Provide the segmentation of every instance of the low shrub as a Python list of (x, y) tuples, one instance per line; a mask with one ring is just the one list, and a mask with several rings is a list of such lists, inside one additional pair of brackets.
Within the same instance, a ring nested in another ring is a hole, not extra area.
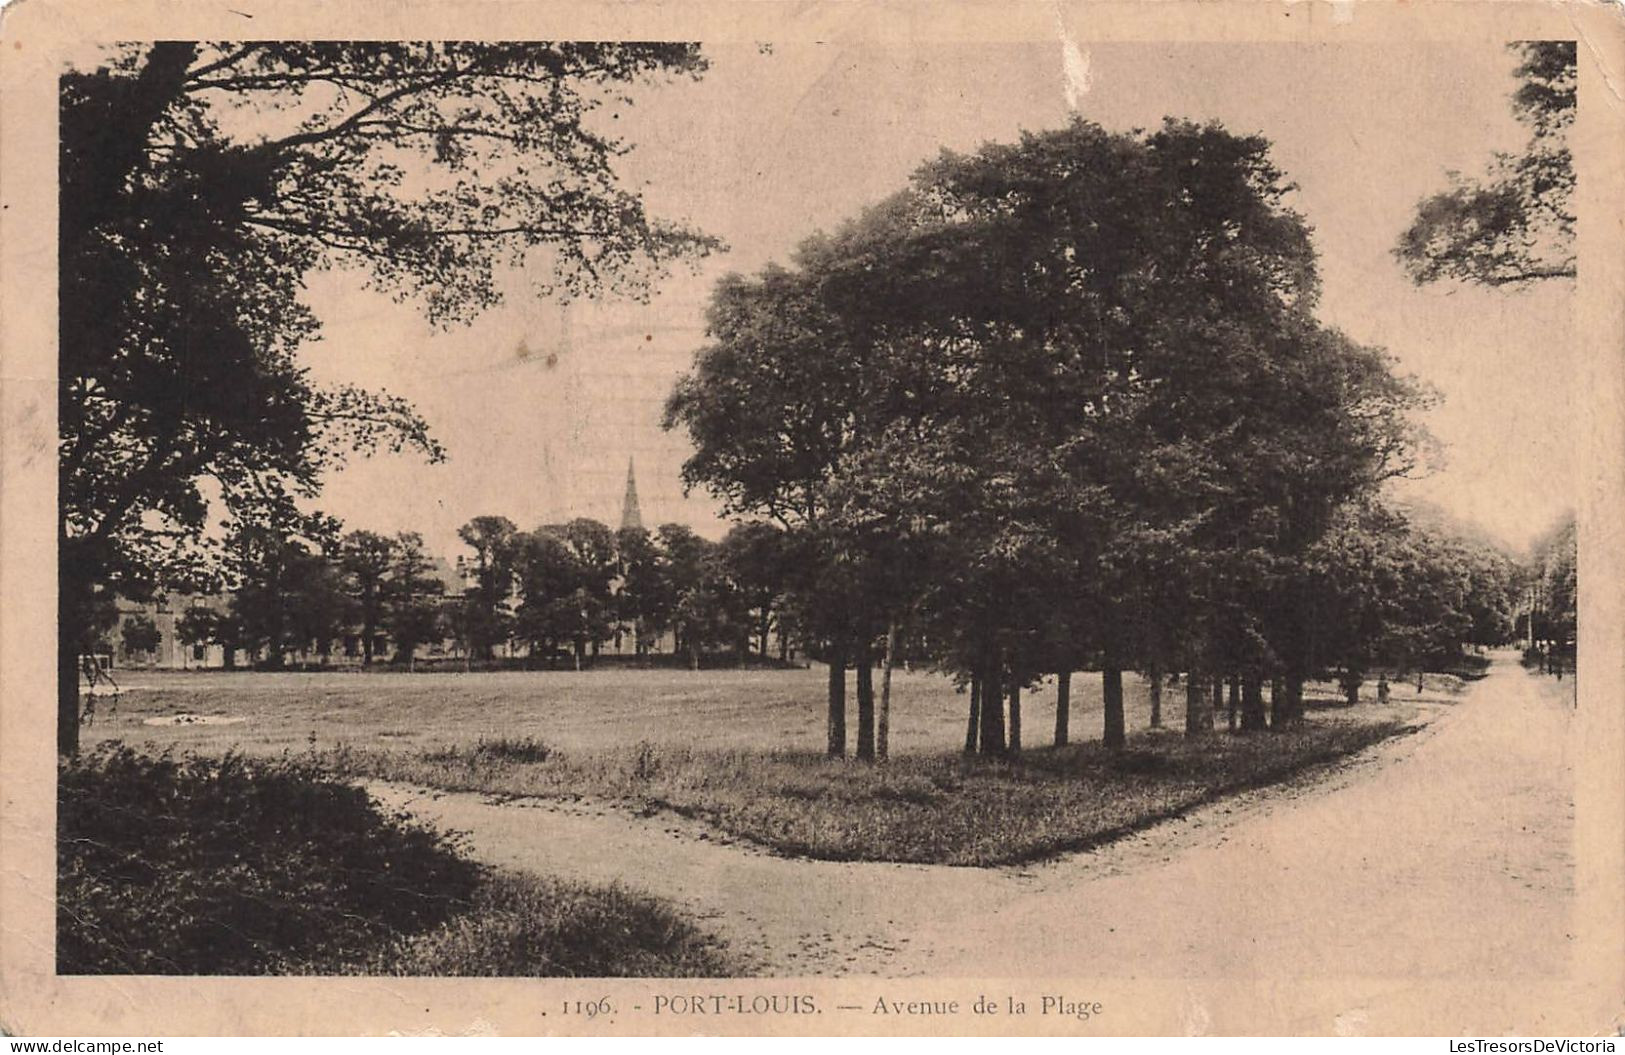
[[(723, 976), (736, 973), (721, 947), (666, 903), (616, 886), (601, 887), (491, 871), (463, 857), (461, 840), (376, 806), (365, 792), (317, 768), (313, 758), (252, 760), (231, 753), (222, 758), (147, 756), (113, 743), (59, 768), (57, 969), (60, 974), (353, 974), (531, 976)], [(480, 741), (471, 760), (542, 763), (552, 752), (537, 740)]]
[(533, 737), (513, 737), (481, 738), (471, 748), (435, 748), (424, 753), (426, 758), (442, 762), (467, 761), (475, 765), (493, 763), (533, 764), (547, 761), (553, 750), (544, 742)]
[(327, 778), (307, 762), (144, 755), (111, 743), (60, 767), (58, 791), (58, 973), (254, 974), (279, 972), (291, 960), (332, 967), (368, 954), (384, 940), (437, 925), (468, 905), (482, 875), (477, 865), (460, 857), (457, 840), (397, 815), (382, 814), (362, 789)]

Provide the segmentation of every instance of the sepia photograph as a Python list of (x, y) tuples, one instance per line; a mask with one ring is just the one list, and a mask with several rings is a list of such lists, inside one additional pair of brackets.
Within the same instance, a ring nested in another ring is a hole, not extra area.
[[(1465, 1007), (1503, 990), (1623, 995), (1585, 949), (1618, 949), (1617, 914), (1590, 915), (1588, 858), (1586, 793), (1617, 805), (1617, 633), (1580, 600), (1617, 587), (1617, 553), (1580, 551), (1615, 488), (1608, 448), (1620, 334), (1596, 330), (1582, 294), (1617, 303), (1617, 268), (1587, 282), (1584, 193), (1618, 199), (1617, 170), (1586, 169), (1578, 116), (1603, 103), (1580, 87), (1619, 52), (1573, 30), (1338, 34), (1359, 5), (1283, 5), (1278, 34), (1094, 33), (1088, 6), (1010, 5), (1035, 33), (859, 33), (860, 6), (811, 27), (784, 8), (651, 30), (560, 34), (539, 9), (488, 34), (319, 32), (214, 15), (208, 37), (179, 18), (145, 36), (77, 32), (28, 69), (52, 140), (31, 145), (56, 182), (31, 187), (52, 253), (47, 302), (6, 274), (5, 308), (42, 319), (26, 372), (7, 339), (12, 394), (4, 439), (38, 448), (6, 487), (8, 525), (54, 517), (54, 562), (11, 541), (4, 572), (45, 595), (22, 690), (18, 593), (7, 587), (6, 710), (55, 743), (54, 787), (33, 786), (52, 856), (36, 883), (41, 986), (184, 978), (606, 979), (618, 988), (528, 989), (545, 1031), (1386, 1033), (1573, 1033), (1582, 1022), (1509, 1009), (1436, 1013), (1404, 996), (1277, 1004), (1237, 1020), (1191, 987), (1296, 985), (1446, 986)], [(1156, 1015), (1111, 986), (1056, 978), (1168, 983)], [(350, 1032), (331, 1018), (281, 1030)]]

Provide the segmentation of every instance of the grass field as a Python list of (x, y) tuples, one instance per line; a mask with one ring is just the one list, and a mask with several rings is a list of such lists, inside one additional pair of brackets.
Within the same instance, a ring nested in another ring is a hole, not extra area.
[(601, 799), (645, 814), (668, 809), (783, 854), (828, 859), (986, 866), (1018, 863), (1102, 844), (1230, 793), (1268, 784), (1414, 729), (1415, 707), (1400, 705), (1383, 716), (1324, 718), (1287, 731), (1190, 739), (1168, 731), (1141, 733), (1119, 752), (1097, 742), (1031, 750), (1007, 759), (967, 758), (954, 752), (901, 756), (885, 767), (802, 754), (653, 746), (578, 754), (549, 751), (537, 741), (486, 741), (469, 748), (414, 753), (341, 750), (318, 756), (324, 766), (342, 774), (444, 789), (520, 797)]
[[(101, 702), (96, 721), (83, 732), (86, 743), (114, 737), (133, 745), (217, 753), (233, 748), (259, 755), (344, 746), (416, 752), (473, 745), (482, 739), (539, 739), (553, 748), (574, 753), (616, 750), (638, 744), (740, 751), (822, 752), (825, 741), (825, 671), (818, 666), (808, 670), (701, 671), (641, 670), (405, 674), (383, 673), (119, 672), (122, 693), (115, 707)], [(894, 675), (891, 742), (894, 755), (936, 754), (962, 746), (968, 699), (942, 674), (898, 670)], [(1072, 740), (1098, 739), (1102, 723), (1099, 674), (1080, 672), (1072, 678)], [(1022, 698), (1026, 746), (1048, 744), (1054, 727), (1054, 679)], [(1129, 729), (1144, 729), (1150, 720), (1147, 687), (1141, 678), (1124, 676)], [(1175, 730), (1183, 723), (1183, 690), (1165, 692), (1164, 723)], [(230, 719), (234, 724), (147, 724), (181, 714)], [(1451, 679), (1431, 676), (1423, 699), (1450, 700)], [(1414, 684), (1394, 684), (1394, 702), (1415, 702)], [(855, 736), (855, 691), (849, 683), (849, 734)], [(1326, 703), (1337, 697), (1330, 685), (1309, 694)], [(1374, 701), (1352, 711), (1379, 712)]]
[(600, 799), (637, 812), (671, 809), (780, 852), (823, 858), (987, 865), (1014, 862), (1099, 843), (1227, 793), (1279, 780), (1412, 728), (1418, 702), (1453, 700), (1460, 679), (1432, 676), (1424, 694), (1396, 682), (1391, 703), (1345, 706), (1330, 685), (1310, 692), (1310, 721), (1292, 732), (1185, 740), (1182, 689), (1165, 692), (1164, 732), (1149, 731), (1148, 687), (1142, 678), (1124, 678), (1131, 741), (1128, 752), (1106, 752), (1098, 742), (1102, 723), (1100, 676), (1082, 672), (1072, 679), (1072, 748), (1053, 751), (1054, 683), (1023, 695), (1025, 755), (1012, 761), (961, 758), (968, 698), (938, 673), (898, 671), (893, 679), (893, 764), (882, 768), (824, 759), (825, 673), (815, 670), (436, 673), (145, 673), (126, 677), (116, 714), (106, 709), (86, 738), (116, 737), (149, 750), (286, 754), (310, 759), (342, 775), (515, 796)]

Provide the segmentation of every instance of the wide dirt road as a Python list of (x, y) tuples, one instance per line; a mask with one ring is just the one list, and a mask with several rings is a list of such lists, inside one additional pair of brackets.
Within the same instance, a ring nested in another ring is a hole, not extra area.
[[(1563, 974), (1572, 941), (1573, 820), (1569, 725), (1572, 712), (1560, 695), (1503, 656), (1490, 674), (1418, 736), (1380, 748), (1324, 785), (1264, 792), (1219, 824), (1214, 810), (1190, 818), (1163, 862), (1092, 880), (1084, 857), (1057, 864), (1043, 891), (1014, 899), (950, 948), (939, 949), (933, 973), (1254, 978), (1357, 975), (1494, 978)], [(1151, 831), (1141, 843), (1154, 856), (1169, 833)]]
[(684, 820), (634, 818), (604, 807), (492, 802), (473, 794), (441, 795), (379, 784), (372, 788), (380, 799), (470, 834), (474, 853), (495, 863), (596, 881), (619, 881), (679, 901), (765, 974), (873, 974), (949, 977), (1220, 977), (1231, 978), (1382, 976), (1501, 978), (1561, 974), (1571, 945), (1572, 809), (1568, 708), (1561, 694), (1503, 657), (1489, 675), (1418, 734), (1388, 742), (1337, 769), (1204, 808), (1098, 851), (1026, 868), (989, 870), (791, 860), (727, 842)]

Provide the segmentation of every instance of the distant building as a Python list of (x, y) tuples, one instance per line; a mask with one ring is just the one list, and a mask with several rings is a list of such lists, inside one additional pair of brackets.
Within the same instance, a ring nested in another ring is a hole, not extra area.
[[(198, 667), (220, 667), (224, 665), (224, 651), (219, 645), (207, 643), (186, 643), (181, 640), (178, 623), (186, 613), (196, 608), (224, 611), (227, 604), (226, 598), (183, 594), (159, 594), (154, 599), (144, 602), (119, 598), (116, 603), (117, 620), (104, 639), (110, 666), (179, 669)], [(125, 627), (143, 618), (150, 621), (158, 632), (157, 647), (150, 651), (132, 651), (126, 646)]]

